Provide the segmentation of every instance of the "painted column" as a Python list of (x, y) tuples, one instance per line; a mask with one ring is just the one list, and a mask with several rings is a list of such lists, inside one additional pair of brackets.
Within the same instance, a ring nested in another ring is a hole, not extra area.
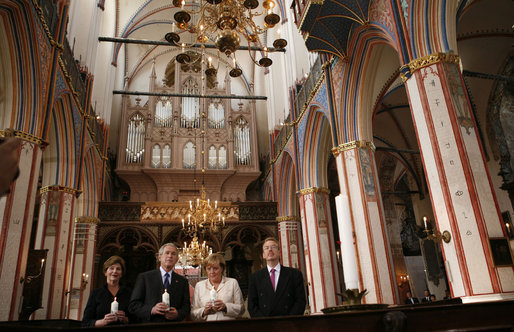
[[(512, 266), (506, 267), (495, 266), (490, 242), (490, 238), (506, 238), (506, 233), (488, 171), (475, 121), (473, 116), (460, 69), (460, 58), (452, 53), (437, 53), (415, 60), (401, 68), (402, 76), (406, 85), (427, 180), (435, 216), (435, 223), (440, 232), (449, 231), (451, 235), (451, 241), (442, 243), (447, 275), (453, 296), (462, 297), (464, 301), (473, 301), (483, 299), (514, 298), (514, 274)], [(508, 242), (500, 239), (493, 244), (499, 251), (503, 245), (508, 250)]]
[[(374, 155), (374, 147), (371, 142), (361, 141), (353, 141), (340, 145), (332, 150), (336, 159), (340, 188), (340, 194), (337, 199), (338, 205), (338, 215), (342, 253), (343, 265), (346, 287), (350, 288), (360, 285), (360, 290), (367, 289), (368, 293), (363, 299), (363, 303), (384, 303), (388, 304), (397, 303), (397, 295), (394, 284), (393, 267), (384, 220), (384, 216)], [(355, 267), (358, 271), (358, 285), (356, 282)], [(355, 264), (351, 258), (351, 255), (356, 257)], [(353, 240), (353, 244), (347, 243)]]
[(94, 260), (95, 256), (97, 226), (100, 221), (97, 217), (81, 216), (74, 219), (74, 227), (73, 244), (71, 258), (71, 268), (70, 277), (67, 289), (67, 318), (72, 319), (81, 320), (89, 295), (91, 288), (93, 277)]
[(309, 302), (311, 313), (320, 313), (321, 309), (339, 304), (340, 302), (336, 293), (340, 293), (336, 254), (330, 211), (329, 190), (326, 188), (306, 188), (299, 191), (299, 199), (301, 215), (301, 220), (308, 289)]
[[(0, 321), (17, 320), (22, 303), (23, 282), (20, 282), (25, 276), (31, 231), (33, 222), (34, 207), (39, 173), (41, 162), (42, 152), (47, 143), (41, 139), (27, 133), (16, 131), (10, 131), (23, 141), (18, 151), (20, 160), (19, 164), (20, 174), (18, 178), (11, 186), (11, 194), (0, 198), (0, 295)], [(4, 136), (7, 131), (0, 131), (0, 136)]]
[(281, 244), (282, 262), (285, 266), (287, 266), (299, 269), (305, 275), (305, 262), (303, 252), (303, 241), (301, 231), (301, 224), (299, 218), (296, 216), (280, 216), (282, 217), (277, 217), (279, 238)]
[(72, 237), (73, 225), (72, 218), (77, 192), (75, 189), (55, 185), (41, 188), (41, 201), (35, 243), (35, 249), (48, 249), (47, 262), (44, 278), (44, 284), (42, 300), (42, 309), (36, 311), (35, 316), (36, 319), (61, 319), (65, 318), (66, 312), (66, 298), (70, 274), (70, 261), (72, 246)]

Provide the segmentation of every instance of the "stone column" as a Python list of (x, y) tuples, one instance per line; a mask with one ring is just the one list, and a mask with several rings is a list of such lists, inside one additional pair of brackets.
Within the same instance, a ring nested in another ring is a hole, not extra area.
[(72, 319), (81, 320), (89, 295), (91, 289), (93, 274), (96, 244), (96, 236), (97, 226), (100, 221), (97, 217), (81, 216), (74, 219), (74, 227), (73, 244), (71, 258), (71, 268), (70, 277), (67, 289), (67, 318)]
[(305, 275), (305, 262), (303, 252), (303, 241), (301, 231), (301, 224), (297, 216), (280, 216), (282, 217), (277, 217), (279, 238), (281, 245), (281, 249), (282, 257), (281, 262), (286, 266), (287, 266), (299, 269)]
[[(340, 194), (337, 199), (339, 227), (343, 261), (343, 270), (347, 289), (360, 285), (360, 290), (367, 289), (368, 293), (363, 299), (363, 303), (397, 303), (397, 293), (394, 286), (393, 267), (384, 220), (384, 216), (374, 155), (374, 147), (371, 142), (361, 141), (355, 141), (342, 144), (332, 150), (336, 159), (340, 188)], [(358, 271), (358, 284), (356, 278), (355, 267)], [(354, 244), (347, 243), (353, 240)], [(356, 257), (355, 262), (351, 257)]]
[[(20, 131), (10, 131), (23, 141), (18, 151), (20, 160), (19, 164), (20, 174), (18, 178), (11, 186), (11, 191), (9, 195), (0, 198), (0, 295), (0, 321), (17, 320), (19, 311), (22, 303), (23, 279), (25, 275), (34, 210), (39, 172), (41, 163), (42, 151), (47, 143), (40, 138)], [(0, 136), (4, 136), (5, 132), (0, 130)]]
[(339, 288), (339, 274), (338, 276), (336, 253), (330, 211), (329, 190), (326, 188), (306, 188), (299, 191), (299, 198), (306, 270), (308, 284), (310, 309), (312, 313), (319, 313), (324, 308), (337, 305), (339, 302), (336, 293), (341, 292)]
[[(448, 279), (453, 296), (468, 300), (512, 298), (514, 289), (514, 273), (512, 267), (495, 266), (490, 238), (506, 237), (506, 231), (503, 224), (474, 118), (460, 69), (460, 61), (458, 56), (452, 53), (437, 53), (413, 61), (401, 68), (402, 78), (406, 85), (427, 180), (435, 216), (435, 225), (441, 232), (449, 231), (451, 235), (449, 242), (442, 241), (442, 246)], [(502, 245), (500, 241), (493, 244)]]
[(36, 311), (35, 315), (36, 319), (64, 319), (66, 314), (65, 308), (66, 304), (66, 298), (70, 275), (70, 262), (72, 246), (72, 236), (73, 226), (72, 219), (74, 206), (77, 194), (76, 189), (55, 185), (41, 188), (41, 201), (35, 243), (35, 249), (48, 249), (46, 266), (44, 278), (44, 284), (42, 300), (42, 309)]

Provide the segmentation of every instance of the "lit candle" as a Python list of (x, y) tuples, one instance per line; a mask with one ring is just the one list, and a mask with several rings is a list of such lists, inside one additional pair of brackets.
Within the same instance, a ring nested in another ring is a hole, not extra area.
[(281, 33), (280, 29), (277, 29), (277, 39), (280, 39), (281, 38), (280, 31)]
[(197, 198), (197, 203), (196, 204), (198, 208), (199, 205), (199, 198)]
[(427, 229), (427, 220), (426, 216), (424, 217), (423, 218), (424, 224), (424, 228)]
[(191, 216), (192, 215), (188, 214), (188, 225), (190, 225), (191, 221)]
[(111, 314), (113, 314), (117, 315), (119, 306), (118, 302), (116, 301), (116, 297), (114, 297), (114, 301), (111, 304)]
[(217, 207), (217, 199), (215, 202), (215, 210)]
[(190, 205), (190, 210), (192, 210), (192, 201), (191, 200), (189, 201)]
[(210, 199), (208, 199), (207, 204), (210, 208)]
[(510, 228), (510, 224), (508, 223), (505, 224), (506, 226), (507, 233), (510, 237), (511, 232)]
[(212, 65), (212, 57), (208, 57), (208, 66), (211, 67)]
[(219, 217), (219, 221), (221, 221), (221, 213), (219, 213), (218, 216)]
[(187, 246), (185, 241), (184, 243), (184, 247), (187, 251)]
[(181, 45), (181, 51), (183, 54), (185, 46), (185, 45), (183, 42)]
[(214, 307), (214, 303), (216, 299), (217, 293), (215, 289), (213, 287), (210, 292), (210, 297), (211, 303)]
[(233, 60), (233, 67), (236, 68), (236, 60), (234, 55)]
[(166, 304), (168, 308), (170, 305), (170, 297), (169, 292), (168, 294), (166, 289), (165, 289), (163, 294), (162, 297), (162, 302)]
[(203, 216), (204, 218), (204, 223), (206, 220), (206, 214), (204, 212)]
[(181, 9), (183, 10), (185, 3), (185, 1), (183, 0), (181, 2)]
[(40, 272), (42, 270), (44, 265), (45, 259), (42, 259), (41, 261), (41, 265)]
[(183, 218), (182, 220), (182, 226), (184, 229), (185, 226), (185, 222)]
[(264, 57), (267, 57), (267, 47), (264, 47)]
[(223, 226), (225, 226), (225, 217), (222, 218)]

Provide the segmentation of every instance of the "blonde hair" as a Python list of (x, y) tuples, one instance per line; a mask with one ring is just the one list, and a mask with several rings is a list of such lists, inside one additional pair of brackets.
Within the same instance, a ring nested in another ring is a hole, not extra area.
[(204, 268), (206, 268), (211, 265), (219, 264), (222, 269), (222, 272), (225, 272), (226, 262), (224, 258), (221, 254), (217, 253), (212, 253), (214, 254), (210, 254), (207, 258), (204, 259), (203, 264)]
[(107, 269), (111, 266), (115, 264), (120, 264), (122, 271), (122, 275), (125, 275), (125, 263), (124, 259), (119, 256), (111, 256), (104, 262), (103, 266), (103, 270), (104, 274), (106, 273)]
[(275, 242), (278, 246), (280, 250), (280, 243), (276, 238), (272, 237), (269, 237), (265, 238), (262, 244), (263, 247), (265, 243), (269, 241), (272, 241)]

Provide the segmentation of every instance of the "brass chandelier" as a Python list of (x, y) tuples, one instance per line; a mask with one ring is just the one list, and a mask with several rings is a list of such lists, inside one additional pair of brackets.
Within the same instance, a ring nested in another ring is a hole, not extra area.
[[(174, 14), (175, 22), (172, 26), (172, 31), (166, 34), (165, 39), (170, 43), (181, 48), (181, 53), (177, 55), (176, 60), (183, 64), (191, 61), (191, 57), (184, 49), (192, 47), (204, 47), (209, 40), (213, 40), (215, 46), (219, 52), (225, 53), (228, 58), (232, 57), (233, 67), (228, 74), (232, 77), (239, 77), (242, 73), (241, 69), (237, 67), (235, 53), (240, 47), (241, 36), (247, 41), (250, 57), (255, 64), (262, 67), (270, 67), (273, 61), (268, 57), (269, 53), (284, 49), (288, 42), (281, 38), (279, 28), (276, 33), (277, 38), (273, 43), (274, 49), (262, 48), (262, 43), (259, 36), (273, 28), (280, 20), (280, 16), (274, 13), (275, 2), (271, 0), (263, 0), (262, 5), (264, 12), (255, 11), (259, 5), (259, 0), (190, 0), (189, 9), (186, 9), (186, 0), (173, 0), (173, 5), (181, 9)], [(181, 42), (180, 37), (176, 30), (177, 26), (181, 32), (186, 31), (193, 35), (195, 39), (189, 43)], [(254, 22), (254, 18), (265, 14), (263, 28)], [(252, 53), (252, 45), (254, 50), (259, 50), (263, 52), (263, 57), (257, 61)], [(216, 70), (210, 61), (206, 70), (206, 75), (212, 75)]]
[(187, 265), (195, 267), (199, 266), (202, 262), (208, 255), (212, 254), (212, 248), (209, 247), (204, 240), (201, 246), (195, 233), (192, 240), (188, 245), (184, 241), (184, 247), (180, 250), (179, 255), (179, 260), (182, 266), (186, 266)]
[(186, 219), (182, 219), (183, 232), (194, 237), (199, 233), (203, 233), (207, 232), (216, 233), (220, 231), (225, 225), (225, 217), (222, 213), (217, 201), (211, 202), (210, 199), (206, 199), (205, 187), (202, 183), (200, 194), (200, 197), (189, 201), (189, 209), (187, 213)]

